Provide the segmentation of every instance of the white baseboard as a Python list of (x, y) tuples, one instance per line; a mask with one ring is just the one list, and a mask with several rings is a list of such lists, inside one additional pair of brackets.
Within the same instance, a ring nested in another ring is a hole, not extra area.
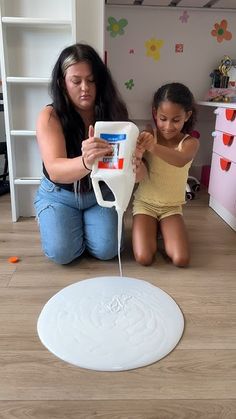
[(236, 217), (232, 214), (214, 199), (215, 198), (210, 197), (209, 204), (209, 206), (226, 222), (235, 232), (236, 230)]

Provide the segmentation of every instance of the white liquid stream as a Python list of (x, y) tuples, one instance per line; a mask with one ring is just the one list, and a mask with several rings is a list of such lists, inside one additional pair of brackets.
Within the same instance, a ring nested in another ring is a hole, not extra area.
[(118, 209), (116, 209), (118, 217), (118, 232), (117, 230), (118, 238), (118, 252), (119, 270), (121, 278), (123, 276), (121, 260), (121, 245), (122, 229), (122, 225), (124, 210)]

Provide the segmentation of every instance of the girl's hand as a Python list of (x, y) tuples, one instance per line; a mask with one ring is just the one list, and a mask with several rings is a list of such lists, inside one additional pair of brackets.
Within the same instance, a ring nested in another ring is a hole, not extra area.
[(137, 147), (139, 147), (142, 152), (146, 151), (152, 152), (154, 147), (156, 143), (156, 138), (155, 140), (154, 134), (148, 131), (142, 131), (139, 136), (138, 139), (137, 143)]
[(133, 166), (134, 174), (135, 172), (136, 176), (135, 182), (139, 182), (141, 180), (146, 176), (147, 172), (147, 170), (145, 164), (144, 164), (142, 159), (143, 153), (143, 151), (137, 146), (134, 154), (132, 162)]
[(148, 172), (147, 168), (145, 164), (142, 159), (136, 159), (135, 157), (134, 162), (134, 171), (136, 176), (135, 177), (135, 181), (136, 183), (139, 182), (145, 178)]
[(145, 149), (141, 146), (139, 146), (138, 141), (136, 147), (134, 154), (133, 153), (133, 158), (132, 162), (135, 174), (138, 171), (139, 167), (141, 164), (143, 155), (145, 151)]
[(112, 147), (107, 141), (100, 138), (94, 137), (94, 129), (92, 125), (90, 125), (89, 128), (89, 138), (83, 141), (82, 144), (82, 156), (84, 160), (86, 166), (90, 169), (92, 169), (92, 166), (98, 158), (100, 158), (110, 154), (114, 151)]

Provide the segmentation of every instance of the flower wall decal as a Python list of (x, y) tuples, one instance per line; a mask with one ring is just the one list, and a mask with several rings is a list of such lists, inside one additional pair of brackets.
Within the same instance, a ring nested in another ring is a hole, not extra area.
[(214, 28), (211, 32), (211, 35), (217, 38), (217, 42), (221, 43), (224, 40), (231, 40), (232, 36), (232, 33), (226, 29), (228, 24), (227, 20), (222, 20), (220, 24), (219, 23), (215, 23)]
[(123, 35), (125, 32), (123, 28), (126, 26), (127, 26), (128, 22), (127, 20), (123, 18), (119, 20), (117, 20), (113, 17), (111, 15), (108, 19), (109, 26), (107, 26), (107, 31), (111, 32), (110, 33), (110, 36), (114, 38), (118, 35)]
[(133, 86), (134, 88), (134, 83), (133, 79), (130, 79), (124, 83), (127, 89), (132, 90)]
[(160, 59), (160, 48), (163, 46), (164, 42), (163, 40), (158, 40), (154, 38), (151, 38), (145, 42), (146, 51), (146, 55), (149, 57), (151, 57), (156, 61)]

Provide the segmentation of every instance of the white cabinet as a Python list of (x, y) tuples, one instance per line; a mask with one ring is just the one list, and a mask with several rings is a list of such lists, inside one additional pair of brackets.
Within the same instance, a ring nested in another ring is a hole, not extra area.
[(219, 107), (215, 110), (216, 118), (215, 130), (213, 134), (214, 140), (209, 187), (210, 200), (208, 205), (219, 215), (236, 231), (236, 109), (229, 104), (227, 108)]
[(76, 0), (42, 0), (38, 1), (26, 0), (0, 0), (0, 47), (1, 69), (2, 74), (6, 137), (8, 151), (9, 169), (9, 176), (11, 192), (12, 218), (14, 222), (21, 216), (34, 216), (33, 202), (35, 191), (42, 175), (42, 165), (36, 141), (35, 132), (36, 119), (40, 109), (51, 101), (48, 90), (52, 68), (59, 54), (64, 47), (76, 42)]

